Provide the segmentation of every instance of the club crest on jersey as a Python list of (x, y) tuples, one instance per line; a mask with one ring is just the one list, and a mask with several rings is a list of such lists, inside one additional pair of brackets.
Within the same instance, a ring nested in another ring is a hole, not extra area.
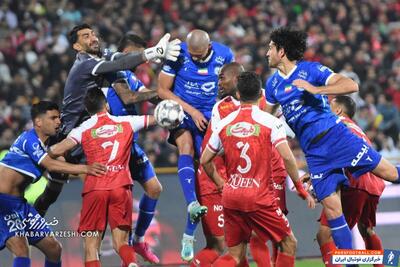
[(227, 128), (227, 136), (234, 136), (242, 138), (250, 137), (251, 135), (258, 136), (260, 131), (260, 127), (258, 124), (254, 124), (254, 125), (247, 122), (239, 122), (233, 125), (229, 125)]
[(106, 125), (99, 127), (101, 128), (93, 129), (91, 131), (91, 136), (94, 138), (108, 138), (113, 136), (117, 134), (118, 133), (122, 133), (123, 131), (122, 125), (120, 124), (116, 124), (118, 125)]

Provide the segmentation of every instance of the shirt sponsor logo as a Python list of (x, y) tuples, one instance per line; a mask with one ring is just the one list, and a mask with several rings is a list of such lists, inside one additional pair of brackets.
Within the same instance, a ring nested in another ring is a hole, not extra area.
[(307, 79), (308, 73), (306, 71), (302, 70), (300, 70), (298, 74), (298, 77), (302, 79)]
[(106, 125), (99, 127), (101, 128), (93, 129), (91, 131), (91, 136), (94, 138), (108, 138), (114, 136), (118, 133), (122, 133), (123, 131), (122, 125), (120, 124), (116, 124), (118, 125)]
[(239, 122), (233, 125), (229, 125), (227, 128), (227, 135), (230, 136), (234, 135), (232, 136), (243, 138), (249, 137), (253, 135), (258, 136), (260, 132), (260, 127), (258, 124), (254, 124), (254, 125), (247, 122)]
[(251, 178), (247, 178), (243, 177), (239, 174), (231, 174), (229, 179), (228, 180), (228, 186), (229, 184), (231, 188), (235, 190), (241, 188), (255, 188), (253, 187), (259, 188), (260, 186), (260, 181), (259, 179)]
[(364, 144), (363, 146), (356, 156), (351, 162), (351, 166), (353, 167), (356, 166), (363, 156), (369, 151), (369, 147), (368, 146)]
[(34, 150), (33, 155), (39, 158), (44, 154), (44, 152), (42, 148), (39, 143), (34, 143), (33, 142), (32, 147)]

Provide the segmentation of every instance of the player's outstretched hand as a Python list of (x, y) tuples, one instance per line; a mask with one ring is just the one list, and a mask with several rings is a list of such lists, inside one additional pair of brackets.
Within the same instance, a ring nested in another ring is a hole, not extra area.
[(196, 110), (191, 114), (190, 114), (197, 127), (200, 131), (205, 131), (207, 127), (208, 123), (207, 119), (204, 116), (200, 111)]
[(293, 85), (300, 89), (303, 89), (313, 94), (318, 94), (318, 88), (314, 86), (308, 82), (304, 80), (300, 79), (297, 79), (293, 81)]
[(177, 59), (180, 53), (181, 48), (180, 43), (182, 42), (178, 39), (175, 39), (168, 43), (167, 48), (166, 54), (165, 58), (168, 60), (173, 61), (177, 61)]
[(307, 205), (310, 209), (314, 209), (316, 205), (315, 200), (309, 193), (307, 197), (306, 196)]
[(105, 174), (107, 170), (106, 166), (102, 164), (98, 163), (94, 163), (91, 165), (87, 165), (87, 173), (88, 175), (101, 176)]
[(147, 60), (151, 60), (153, 61), (160, 62), (160, 60), (158, 59), (165, 58), (167, 50), (168, 42), (169, 44), (170, 34), (168, 33), (164, 35), (157, 44), (156, 46), (148, 48), (144, 50), (144, 55)]

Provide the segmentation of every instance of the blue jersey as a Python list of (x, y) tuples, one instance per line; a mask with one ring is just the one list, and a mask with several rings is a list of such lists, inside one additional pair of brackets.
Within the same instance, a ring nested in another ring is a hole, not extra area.
[(41, 161), (45, 158), (47, 154), (45, 145), (41, 141), (36, 133), (34, 129), (32, 129), (21, 134), (15, 141), (10, 148), (9, 152), (5, 156), (0, 162), (0, 164), (32, 178), (34, 182), (38, 180), (41, 176), (45, 169), (39, 165)]
[(186, 42), (181, 44), (181, 53), (176, 62), (167, 61), (162, 68), (162, 72), (175, 78), (172, 90), (175, 95), (179, 96), (182, 100), (202, 112), (211, 112), (213, 105), (215, 104), (218, 90), (218, 75), (220, 70), (223, 65), (231, 62), (234, 60), (232, 50), (224, 45), (212, 41), (211, 46), (212, 51), (209, 57), (209, 59), (202, 63), (194, 61), (188, 51)]
[[(102, 88), (104, 94), (110, 107), (111, 114), (117, 116), (134, 115), (138, 115), (136, 108), (134, 104), (126, 105), (124, 104), (118, 95), (112, 87)], [(125, 71), (119, 71), (118, 74), (119, 78), (123, 77), (126, 81), (131, 91), (137, 92), (145, 88), (144, 84), (137, 78), (133, 72), (127, 70)], [(138, 132), (134, 132), (134, 140), (137, 140), (138, 136)]]
[(266, 97), (268, 104), (272, 105), (276, 104), (280, 104), (287, 123), (295, 133), (299, 140), (301, 147), (305, 150), (316, 136), (337, 124), (338, 117), (331, 112), (327, 97), (326, 95), (312, 94), (293, 85), (292, 82), (297, 79), (303, 79), (315, 86), (321, 86), (326, 85), (329, 79), (334, 73), (327, 67), (315, 62), (300, 61), (292, 71), (286, 76), (277, 71), (270, 77), (266, 83)]

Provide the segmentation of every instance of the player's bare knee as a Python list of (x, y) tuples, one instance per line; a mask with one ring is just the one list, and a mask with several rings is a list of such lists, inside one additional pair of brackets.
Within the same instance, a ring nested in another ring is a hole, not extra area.
[(29, 247), (27, 241), (21, 238), (10, 238), (6, 243), (7, 248), (17, 257), (29, 257)]
[(62, 246), (60, 242), (53, 238), (48, 244), (48, 245), (44, 253), (48, 259), (55, 261), (57, 261), (61, 259), (62, 250)]
[(285, 237), (281, 242), (281, 244), (282, 252), (289, 255), (290, 255), (294, 256), (297, 248), (297, 240), (293, 234), (289, 234), (291, 235)]
[(318, 232), (316, 235), (316, 237), (317, 241), (320, 246), (328, 242), (331, 236), (330, 228), (328, 226), (320, 225)]
[(158, 178), (154, 177), (149, 181), (153, 181), (154, 179), (154, 182), (152, 182), (147, 186), (145, 186), (145, 191), (148, 197), (152, 198), (153, 199), (158, 199), (160, 195), (163, 190), (163, 188), (161, 184), (157, 179)]

